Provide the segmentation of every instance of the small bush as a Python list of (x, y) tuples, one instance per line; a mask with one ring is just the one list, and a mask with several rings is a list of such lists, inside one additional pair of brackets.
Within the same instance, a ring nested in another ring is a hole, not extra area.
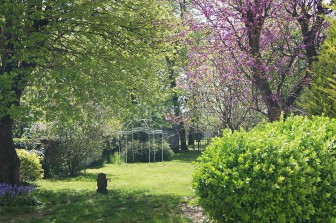
[(44, 159), (44, 166), (46, 177), (62, 177), (75, 176), (79, 174), (81, 170), (82, 170), (89, 165), (100, 161), (103, 149), (103, 141), (100, 132), (97, 128), (89, 126), (74, 125), (71, 126), (63, 125), (54, 126), (49, 136), (41, 140), (45, 148)]
[(161, 160), (167, 161), (172, 159), (174, 155), (174, 153), (167, 142), (162, 143), (164, 144), (159, 143), (147, 142), (142, 142), (134, 139), (133, 143), (129, 143), (127, 147), (127, 157), (126, 154), (126, 148), (123, 148), (122, 152), (122, 156), (127, 158), (127, 162), (148, 162), (163, 161)]
[(107, 163), (112, 164), (119, 164), (124, 162), (125, 161), (125, 157), (124, 157), (118, 152), (113, 153), (115, 154), (111, 154), (107, 155), (106, 159), (107, 161)]
[(336, 215), (336, 120), (332, 119), (317, 117), (310, 119), (303, 117), (290, 117), (285, 121), (281, 121), (258, 126), (249, 132), (236, 132), (224, 131), (223, 138), (216, 138), (199, 159), (196, 164), (197, 168), (193, 180), (193, 187), (199, 197), (200, 203), (211, 217), (221, 222), (327, 222), (331, 222)]
[(17, 149), (16, 151), (19, 158), (21, 162), (20, 165), (20, 181), (22, 182), (26, 182), (39, 180), (43, 178), (44, 171), (43, 171), (41, 163), (41, 158), (36, 152), (32, 151), (28, 151), (24, 149)]

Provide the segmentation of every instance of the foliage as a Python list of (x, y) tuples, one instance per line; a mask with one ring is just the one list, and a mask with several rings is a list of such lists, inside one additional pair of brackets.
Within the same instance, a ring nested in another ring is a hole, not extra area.
[(313, 75), (313, 83), (311, 88), (307, 90), (306, 94), (304, 95), (303, 104), (304, 109), (311, 115), (324, 115), (329, 117), (336, 118), (335, 82), (336, 78), (336, 63), (335, 65), (336, 57), (336, 20), (331, 18), (330, 19), (329, 34), (325, 42), (324, 42), (318, 55), (318, 61), (314, 64)]
[(127, 162), (151, 162), (164, 161), (168, 161), (172, 159), (174, 155), (174, 153), (167, 142), (163, 142), (163, 144), (160, 142), (146, 141), (148, 142), (142, 142), (138, 140), (134, 140), (133, 142), (129, 142), (127, 146), (127, 151), (124, 147), (122, 151), (122, 156), (127, 158)]
[(45, 173), (45, 177), (60, 176), (64, 177), (66, 176), (78, 174), (80, 170), (87, 166), (96, 165), (102, 161), (102, 149), (109, 149), (115, 145), (107, 140), (115, 136), (115, 131), (119, 130), (121, 127), (120, 121), (116, 118), (105, 120), (98, 118), (84, 122), (80, 122), (73, 120), (68, 120), (68, 122), (63, 122), (60, 120), (48, 123), (42, 122), (36, 122), (31, 124), (30, 128), (26, 128), (22, 137), (15, 140), (18, 144), (25, 145), (32, 145), (34, 151), (38, 151), (44, 158), (42, 162)]
[[(196, 0), (190, 2), (190, 28), (194, 36), (188, 52), (189, 68), (185, 76), (186, 87), (191, 93), (192, 97), (199, 98), (195, 103), (203, 102), (220, 118), (224, 121), (223, 126), (237, 126), (241, 122), (250, 122), (250, 116), (254, 116), (256, 111), (273, 121), (278, 120), (282, 111), (287, 116), (295, 105), (297, 99), (308, 84), (311, 77), (311, 69), (319, 48), (325, 37), (327, 28), (327, 23), (323, 16), (331, 12), (326, 8), (323, 0), (313, 1), (291, 0), (280, 1), (266, 0), (248, 0), (244, 1), (238, 0)], [(259, 121), (259, 116), (253, 122)], [(237, 110), (239, 115), (235, 117)]]
[(17, 149), (16, 151), (20, 160), (20, 173), (19, 171), (20, 177), (20, 181), (23, 182), (27, 182), (39, 180), (43, 178), (44, 172), (42, 168), (41, 161), (41, 156), (37, 153), (34, 151), (28, 151), (24, 149)]
[(32, 198), (31, 192), (37, 188), (34, 186), (24, 186), (12, 185), (4, 183), (0, 183), (0, 206), (15, 206), (30, 205), (35, 204), (36, 201)]
[(37, 149), (38, 145), (30, 140), (30, 139), (26, 137), (21, 137), (23, 138), (13, 138), (13, 141), (16, 148), (23, 148), (29, 150)]
[(108, 164), (120, 164), (124, 162), (125, 161), (125, 157), (122, 156), (119, 152), (115, 152), (115, 153), (107, 155), (106, 159)]
[(330, 90), (326, 93), (330, 94), (328, 95), (331, 100), (333, 100), (333, 104), (335, 104), (336, 102), (336, 97), (335, 99), (336, 91), (336, 75), (332, 76), (334, 77), (328, 79), (330, 83), (329, 82), (330, 88)]
[(330, 222), (330, 219), (336, 215), (336, 161), (335, 157), (336, 153), (336, 119), (317, 117), (310, 119), (303, 117), (290, 117), (286, 120), (258, 126), (249, 132), (244, 131), (232, 133), (226, 129), (222, 138), (216, 138), (199, 159), (196, 164), (197, 169), (194, 175), (193, 186), (200, 199), (200, 203), (211, 216), (220, 222)]
[(24, 123), (19, 121), (14, 121), (13, 124), (13, 130), (12, 128), (13, 134), (13, 141), (15, 148), (24, 148), (28, 150), (31, 150), (36, 148), (36, 145), (30, 141), (30, 136), (29, 132), (28, 123)]
[(46, 138), (41, 141), (45, 144), (44, 162), (45, 174), (47, 176), (62, 176), (62, 177), (78, 175), (83, 168), (91, 163), (100, 159), (103, 151), (103, 141), (102, 134), (98, 128), (94, 126), (89, 126), (81, 125), (78, 123), (73, 123), (72, 125), (54, 124), (51, 128), (49, 133)]
[(160, 97), (158, 73), (161, 69), (161, 60), (172, 51), (169, 42), (170, 28), (169, 24), (173, 18), (170, 13), (170, 7), (167, 1), (149, 0), (124, 0), (120, 1), (98, 0), (94, 1), (86, 0), (60, 0), (56, 1), (48, 0), (38, 1), (34, 0), (16, 1), (5, 0), (1, 2), (0, 15), (0, 132), (7, 132), (0, 135), (0, 182), (18, 183), (19, 164), (13, 143), (13, 120), (36, 120), (59, 121), (68, 123), (92, 120), (105, 115), (112, 116), (123, 116), (137, 109), (133, 104), (135, 94), (137, 100), (153, 105)]
[[(80, 117), (77, 113), (95, 109), (98, 102), (101, 107), (111, 107), (112, 102), (114, 108), (132, 104), (131, 95), (135, 94), (143, 101), (149, 93), (154, 96), (152, 91), (148, 92), (146, 87), (157, 88), (156, 73), (160, 66), (160, 58), (164, 55), (163, 51), (169, 53), (169, 45), (165, 44), (169, 33), (167, 23), (173, 19), (169, 14), (169, 6), (166, 1), (146, 0), (140, 0), (134, 1), (126, 0), (115, 2), (100, 0), (94, 2), (88, 1), (43, 1), (33, 7), (34, 3), (30, 0), (17, 3), (14, 8), (12, 2), (6, 0), (0, 11), (1, 40), (0, 54), (4, 55), (0, 60), (0, 82), (3, 87), (0, 98), (1, 110), (0, 115), (9, 114), (17, 119), (25, 116), (35, 119), (43, 115), (48, 118), (57, 117), (61, 112), (63, 116)], [(29, 115), (25, 114), (28, 110), (21, 111), (24, 107), (28, 107), (30, 111)], [(13, 103), (22, 98), (21, 104)], [(88, 117), (90, 112), (85, 112)]]

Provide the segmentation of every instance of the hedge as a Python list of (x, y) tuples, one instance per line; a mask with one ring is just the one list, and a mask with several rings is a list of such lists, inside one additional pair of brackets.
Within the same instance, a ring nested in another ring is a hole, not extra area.
[(248, 132), (242, 131), (232, 133), (224, 130), (223, 137), (214, 139), (212, 143), (204, 152), (195, 164), (197, 168), (193, 176), (193, 186), (201, 204), (205, 210), (211, 217), (219, 222), (329, 222), (335, 221), (336, 211), (336, 120), (322, 117), (315, 117), (309, 118), (296, 116), (298, 117), (290, 117), (285, 121), (275, 122), (261, 125)]

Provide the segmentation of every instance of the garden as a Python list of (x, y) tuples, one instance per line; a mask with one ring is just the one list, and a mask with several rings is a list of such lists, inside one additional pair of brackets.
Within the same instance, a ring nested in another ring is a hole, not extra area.
[[(303, 222), (307, 221), (320, 222), (335, 222), (336, 175), (336, 120), (317, 116), (311, 118), (294, 116), (277, 122), (261, 124), (248, 132), (242, 130), (233, 133), (229, 130), (223, 132), (223, 136), (215, 138), (203, 151), (191, 150), (173, 154), (169, 161), (151, 162), (140, 160), (128, 163), (126, 158), (117, 152), (103, 162), (85, 168), (75, 176), (69, 177), (60, 176), (42, 180), (43, 171), (37, 152), (30, 153), (22, 149), (18, 151), (21, 162), (20, 179), (32, 183), (14, 187), (8, 184), (0, 184), (0, 222), (92, 222), (96, 221), (107, 222), (202, 222), (210, 221), (221, 222)], [(107, 192), (100, 193), (97, 189), (99, 173), (107, 174)], [(193, 211), (191, 216), (186, 208)]]
[(316, 0), (192, 0), (94, 0), (39, 0), (14, 1), (3, 0), (0, 9), (0, 222), (159, 222), (264, 223), (311, 222), (336, 223), (336, 1)]

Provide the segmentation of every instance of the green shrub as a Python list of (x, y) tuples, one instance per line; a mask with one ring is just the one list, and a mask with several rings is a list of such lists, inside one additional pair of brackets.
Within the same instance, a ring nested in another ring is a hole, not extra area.
[(204, 152), (196, 163), (197, 169), (194, 174), (193, 186), (201, 204), (211, 217), (221, 222), (331, 222), (332, 218), (336, 216), (336, 161), (335, 157), (336, 143), (336, 119), (317, 117), (310, 119), (303, 117), (290, 117), (285, 121), (281, 121), (258, 126), (249, 132), (236, 132), (224, 131), (223, 137), (214, 139), (212, 143)]
[(111, 154), (107, 155), (106, 159), (107, 161), (107, 163), (112, 164), (119, 164), (124, 162), (125, 161), (125, 157), (124, 157), (118, 152), (113, 153), (115, 154)]
[(36, 152), (32, 151), (28, 151), (24, 149), (17, 149), (16, 151), (21, 162), (20, 165), (20, 181), (22, 182), (26, 182), (39, 180), (43, 178), (44, 171), (43, 171), (41, 163), (41, 157)]
[(48, 137), (41, 140), (45, 149), (44, 167), (47, 177), (65, 177), (78, 175), (82, 169), (89, 165), (99, 161), (101, 159), (103, 148), (103, 141), (99, 129), (89, 126), (83, 126), (72, 124), (74, 125), (60, 125), (54, 126), (54, 128)]
[(163, 160), (166, 161), (173, 159), (174, 153), (167, 142), (162, 143), (154, 142), (156, 143), (150, 142), (142, 142), (137, 140), (133, 140), (135, 141), (128, 143), (127, 150), (127, 153), (124, 147), (121, 153), (123, 157), (127, 157), (127, 163), (128, 162), (149, 162), (150, 158), (150, 162), (161, 161)]

